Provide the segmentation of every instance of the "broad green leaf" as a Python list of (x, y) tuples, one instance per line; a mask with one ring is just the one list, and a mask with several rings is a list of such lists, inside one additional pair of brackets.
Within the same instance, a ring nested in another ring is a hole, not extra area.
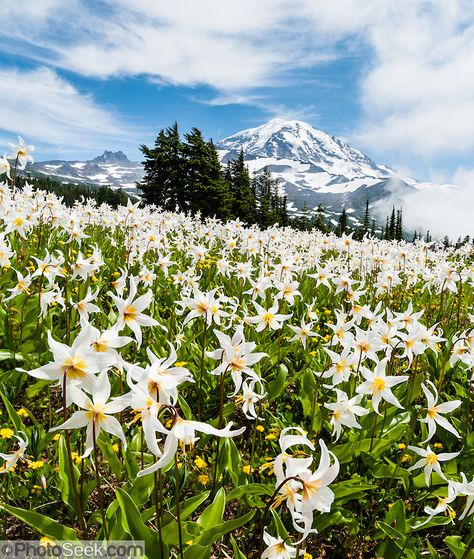
[(197, 522), (202, 528), (207, 529), (219, 524), (222, 520), (226, 502), (226, 497), (225, 492), (222, 487), (216, 494), (214, 499), (212, 503), (202, 512), (197, 521)]
[(16, 432), (22, 431), (27, 435), (27, 430), (21, 419), (4, 393), (0, 390), (0, 396), (2, 399), (9, 417), (12, 422)]
[(448, 536), (443, 540), (451, 552), (452, 552), (456, 559), (474, 559), (474, 550), (470, 550), (465, 557), (466, 549), (466, 544), (462, 542), (461, 536)]
[(6, 511), (28, 525), (40, 534), (54, 540), (77, 540), (77, 535), (74, 529), (61, 524), (47, 516), (34, 511), (27, 510), (0, 503), (0, 508)]
[(157, 550), (159, 545), (159, 539), (157, 533), (153, 531), (145, 525), (141, 519), (140, 512), (132, 499), (124, 490), (117, 488), (115, 492), (122, 514), (122, 524), (124, 529), (133, 539), (144, 540), (146, 548), (147, 554), (151, 553), (151, 550)]

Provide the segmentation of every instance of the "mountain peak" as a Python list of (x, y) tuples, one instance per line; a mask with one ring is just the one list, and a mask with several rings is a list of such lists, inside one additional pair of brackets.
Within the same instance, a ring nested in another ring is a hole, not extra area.
[(91, 160), (92, 163), (109, 164), (119, 164), (130, 163), (130, 161), (126, 155), (121, 151), (113, 152), (106, 149), (102, 155), (98, 156)]
[(349, 178), (357, 176), (387, 176), (387, 171), (383, 168), (379, 167), (370, 159), (357, 150), (352, 148), (338, 139), (318, 129), (303, 121), (275, 118), (262, 125), (236, 133), (219, 142), (218, 148), (228, 150), (228, 158), (232, 157), (242, 149), (247, 160), (262, 158), (277, 160), (289, 160), (314, 165), (335, 176), (343, 176)]

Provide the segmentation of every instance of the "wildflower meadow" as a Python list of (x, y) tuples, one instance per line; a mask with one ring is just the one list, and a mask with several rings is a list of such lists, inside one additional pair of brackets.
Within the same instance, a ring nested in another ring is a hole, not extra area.
[(474, 247), (448, 248), (422, 242), (384, 241), (366, 235), (363, 240), (273, 226), (268, 229), (171, 212), (131, 201), (116, 209), (84, 199), (67, 208), (58, 197), (28, 185), (17, 189), (15, 176), (31, 156), (32, 147), (20, 141), (0, 163), (4, 181), (0, 186), (0, 524), (3, 539), (86, 540), (144, 540), (147, 557), (159, 559), (255, 558), (474, 558), (474, 442), (472, 388), (474, 361)]

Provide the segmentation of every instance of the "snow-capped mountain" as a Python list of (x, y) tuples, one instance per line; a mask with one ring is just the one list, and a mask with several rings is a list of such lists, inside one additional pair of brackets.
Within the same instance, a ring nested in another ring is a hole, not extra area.
[(359, 151), (352, 148), (340, 140), (301, 121), (293, 120), (274, 119), (261, 126), (241, 131), (217, 143), (222, 162), (238, 157), (241, 148), (251, 173), (260, 173), (265, 167), (279, 180), (281, 189), (287, 194), (290, 210), (297, 211), (305, 205), (311, 213), (320, 202), (336, 214), (343, 206), (353, 214), (352, 220), (356, 222), (368, 198), (371, 204), (388, 197), (396, 198), (404, 193), (423, 185), (412, 179), (399, 179), (390, 167), (377, 164)]
[[(222, 163), (237, 157), (242, 149), (251, 174), (260, 173), (266, 167), (279, 182), (281, 192), (287, 194), (289, 212), (298, 213), (304, 206), (311, 214), (321, 202), (333, 219), (345, 207), (350, 219), (356, 224), (362, 213), (367, 199), (375, 208), (389, 198), (394, 204), (401, 200), (405, 193), (424, 186), (416, 180), (397, 177), (394, 171), (388, 167), (376, 163), (359, 151), (349, 146), (340, 140), (301, 121), (274, 119), (261, 126), (241, 131), (226, 138), (216, 144)], [(123, 152), (106, 151), (101, 155), (87, 161), (48, 161), (29, 164), (26, 170), (33, 173), (51, 176), (65, 183), (75, 183), (79, 182), (121, 188), (137, 196), (136, 183), (142, 179), (144, 172), (142, 164), (130, 161)]]
[(136, 193), (136, 182), (143, 178), (144, 172), (142, 164), (130, 161), (122, 151), (114, 152), (105, 150), (103, 154), (87, 161), (72, 161), (56, 160), (32, 163), (28, 165), (26, 170), (30, 173), (50, 176), (65, 183), (83, 183), (99, 185), (107, 185), (113, 188), (122, 188), (127, 192)]

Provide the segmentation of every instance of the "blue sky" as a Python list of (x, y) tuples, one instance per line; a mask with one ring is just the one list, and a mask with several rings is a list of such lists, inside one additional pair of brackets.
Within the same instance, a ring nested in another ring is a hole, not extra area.
[(35, 159), (92, 157), (106, 149), (123, 149), (131, 159), (139, 159), (138, 144), (152, 142), (159, 129), (177, 120), (183, 132), (195, 125), (215, 141), (244, 128), (257, 126), (274, 117), (300, 119), (344, 139), (376, 160), (417, 178), (441, 182), (467, 182), (473, 175), (474, 111), (474, 6), (468, 0), (358, 0), (230, 0), (226, 3), (215, 0), (177, 0), (171, 3), (160, 0), (67, 0), (1, 0), (0, 21), (12, 23), (0, 29), (0, 140), (6, 149), (17, 133), (36, 146)]

